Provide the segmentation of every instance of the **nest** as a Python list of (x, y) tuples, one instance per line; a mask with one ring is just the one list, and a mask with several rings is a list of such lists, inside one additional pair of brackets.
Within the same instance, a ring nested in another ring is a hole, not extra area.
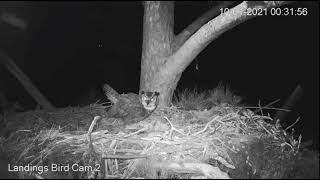
[[(45, 126), (34, 128), (29, 127), (29, 131), (16, 130), (6, 139), (2, 139), (3, 151), (10, 157), (12, 167), (21, 168), (17, 171), (22, 178), (31, 176), (41, 178), (173, 178), (239, 178), (274, 177), (265, 168), (273, 168), (268, 161), (272, 157), (286, 155), (288, 160), (297, 155), (301, 139), (295, 140), (293, 136), (289, 135), (277, 124), (271, 125), (268, 121), (273, 120), (268, 116), (261, 116), (247, 109), (226, 104), (222, 104), (203, 111), (186, 111), (175, 107), (167, 108), (158, 108), (153, 114), (143, 121), (125, 126), (121, 126), (106, 118), (104, 111), (105, 107), (99, 104), (94, 104), (89, 107), (74, 109), (63, 109), (58, 112), (31, 112), (19, 114), (29, 121), (33, 120), (39, 124), (39, 118)], [(116, 126), (119, 130), (115, 132), (109, 129), (99, 128), (99, 121), (109, 121), (111, 126)], [(69, 125), (74, 121), (78, 125)], [(67, 124), (72, 128), (63, 128)], [(275, 177), (283, 177), (281, 173)], [(278, 165), (286, 163), (282, 161)]]

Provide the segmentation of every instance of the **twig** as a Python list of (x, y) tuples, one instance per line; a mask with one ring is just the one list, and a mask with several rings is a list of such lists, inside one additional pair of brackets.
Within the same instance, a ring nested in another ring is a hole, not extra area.
[(32, 132), (32, 130), (17, 130), (16, 133), (21, 132)]
[(146, 127), (144, 127), (141, 129), (130, 134), (124, 136), (125, 138), (141, 133), (139, 132), (143, 132), (147, 130), (148, 129), (147, 125)]
[(266, 107), (268, 107), (278, 102), (279, 101), (281, 100), (279, 99), (276, 100), (266, 105)]
[(298, 153), (301, 143), (301, 142), (302, 137), (300, 133), (299, 139), (297, 140), (299, 140), (298, 143), (298, 147), (296, 153)]
[(220, 116), (217, 116), (215, 117), (210, 121), (207, 123), (204, 129), (191, 135), (191, 136), (195, 136), (200, 134), (204, 132), (205, 132), (212, 122), (217, 120)]
[(91, 124), (88, 131), (87, 136), (89, 144), (93, 145), (92, 144), (91, 139), (91, 135), (93, 128), (95, 125), (97, 121), (98, 120), (102, 117), (98, 116), (95, 116), (94, 119)]
[(89, 128), (88, 133), (92, 134), (90, 133), (92, 132), (94, 125), (95, 127), (95, 125), (97, 121), (98, 120), (102, 117), (99, 116), (95, 116), (94, 119), (91, 124)]
[(275, 108), (265, 107), (260, 107), (248, 106), (243, 107), (248, 109), (252, 108), (253, 109), (254, 108), (259, 110), (254, 111), (255, 113), (261, 109), (267, 109), (278, 110), (288, 112), (292, 111), (291, 110), (279, 108)]
[(261, 114), (262, 115), (263, 115), (263, 111), (262, 110), (260, 102), (261, 103), (260, 99), (258, 103), (258, 104)]
[(108, 163), (108, 159), (106, 159), (104, 160), (105, 164), (105, 179), (107, 176), (109, 171), (108, 170), (108, 166), (109, 168)]
[(247, 128), (247, 125), (243, 122), (242, 122), (241, 118), (239, 118), (235, 119)]
[[(281, 100), (279, 99), (276, 100), (270, 103), (263, 107), (268, 107), (278, 102), (279, 101)], [(259, 109), (255, 111), (253, 112), (256, 113), (260, 110)]]
[(287, 145), (292, 149), (290, 150), (294, 151), (294, 149), (292, 145), (286, 142), (285, 142), (281, 144), (281, 148), (282, 147), (286, 145)]
[(118, 159), (115, 159), (114, 162), (115, 162), (115, 166), (116, 172), (119, 172), (119, 166)]
[(172, 140), (172, 135), (173, 131), (177, 131), (179, 133), (185, 136), (187, 135), (185, 134), (174, 127), (170, 121), (167, 117), (164, 117), (169, 123), (171, 127), (169, 135), (170, 136), (170, 140)]
[(292, 127), (300, 120), (300, 115), (295, 122), (291, 125), (286, 128), (285, 131), (286, 131)]

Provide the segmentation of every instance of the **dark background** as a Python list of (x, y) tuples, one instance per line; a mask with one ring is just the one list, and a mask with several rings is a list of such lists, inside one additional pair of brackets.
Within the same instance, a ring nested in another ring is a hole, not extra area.
[[(143, 8), (141, 2), (27, 2), (25, 6), (9, 5), (0, 3), (0, 10), (8, 7), (24, 18), (29, 23), (25, 32), (9, 25), (0, 22), (0, 46), (32, 80), (44, 95), (57, 107), (63, 107), (91, 103), (103, 97), (99, 89), (103, 83), (108, 83), (119, 92), (138, 92), (139, 85), (141, 52), (142, 46)], [(178, 91), (187, 88), (197, 88), (201, 90), (213, 89), (220, 80), (230, 84), (232, 89), (239, 95), (245, 98), (244, 103), (257, 106), (259, 99), (263, 106), (281, 97), (281, 102), (277, 103), (276, 107), (281, 107), (282, 103), (290, 94), (299, 83), (302, 87), (304, 92), (302, 99), (291, 114), (288, 124), (292, 123), (300, 116), (300, 121), (295, 127), (303, 136), (303, 140), (313, 139), (314, 143), (314, 148), (318, 149), (319, 131), (319, 21), (319, 2), (292, 3), (286, 7), (299, 8), (307, 8), (308, 16), (264, 16), (255, 18), (245, 22), (226, 32), (208, 46), (189, 66), (183, 74), (178, 86)], [(175, 33), (179, 32), (214, 5), (212, 2), (177, 2), (175, 8)], [(17, 101), (25, 107), (34, 108), (36, 104), (19, 83), (4, 67), (0, 66), (0, 79), (5, 92), (10, 101)]]

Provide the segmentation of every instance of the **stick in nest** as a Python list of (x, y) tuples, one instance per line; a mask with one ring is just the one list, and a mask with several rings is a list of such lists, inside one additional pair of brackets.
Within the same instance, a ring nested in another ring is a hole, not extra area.
[(169, 123), (171, 127), (171, 128), (169, 132), (169, 136), (172, 141), (172, 135), (173, 131), (175, 131), (185, 136), (187, 135), (185, 134), (174, 127), (170, 121), (167, 117), (164, 117)]
[(220, 116), (217, 116), (212, 119), (212, 120), (207, 123), (204, 129), (191, 135), (192, 136), (196, 136), (206, 131), (209, 126), (210, 126), (212, 122), (217, 120)]
[(91, 139), (91, 135), (93, 128), (98, 120), (102, 118), (99, 116), (95, 116), (94, 119), (91, 124), (88, 131), (87, 136), (89, 144), (93, 145), (92, 144)]
[(298, 117), (296, 121), (291, 125), (286, 128), (285, 131), (286, 131), (295, 125), (300, 119), (300, 117)]
[[(97, 154), (94, 150), (92, 142), (91, 133), (92, 135), (93, 128), (98, 120), (102, 118), (99, 116), (95, 116), (89, 128), (87, 135), (87, 139), (89, 144), (89, 148), (87, 152), (85, 152), (83, 156), (85, 157), (87, 156), (89, 157), (91, 162), (92, 162), (92, 159), (96, 165), (97, 163), (98, 165), (99, 161), (97, 155)], [(87, 177), (90, 179), (91, 179), (95, 177), (97, 173), (96, 169), (89, 173), (88, 171), (89, 176)]]
[(148, 127), (143, 127), (143, 128), (136, 131), (132, 133), (128, 134), (124, 136), (125, 138), (138, 134), (147, 130), (148, 130)]
[(92, 122), (90, 126), (87, 134), (87, 138), (89, 145), (89, 149), (87, 153), (84, 154), (90, 154), (90, 152), (94, 153), (95, 154), (94, 148), (93, 147), (91, 135), (93, 130), (93, 128), (98, 120), (102, 118), (99, 116), (95, 116), (93, 121)]

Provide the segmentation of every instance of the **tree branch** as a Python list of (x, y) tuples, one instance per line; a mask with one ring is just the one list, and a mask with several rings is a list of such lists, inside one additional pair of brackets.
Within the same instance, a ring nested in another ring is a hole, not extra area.
[(252, 1), (249, 6), (248, 2), (245, 1), (231, 9), (227, 12), (220, 15), (213, 19), (203, 26), (184, 43), (173, 55), (171, 55), (164, 65), (161, 72), (163, 76), (169, 77), (183, 72), (184, 70), (201, 51), (211, 42), (225, 32), (239, 24), (256, 16), (248, 16), (245, 12), (247, 11), (248, 7), (253, 8), (268, 8), (278, 6), (284, 4), (284, 2), (272, 1), (273, 2), (267, 1), (264, 4), (262, 1), (258, 2), (255, 7)]
[(13, 60), (9, 57), (2, 51), (0, 49), (0, 64), (1, 62), (16, 79), (17, 77), (17, 79), (27, 91), (36, 101), (42, 108), (47, 109), (53, 109), (54, 107), (42, 94), (34, 85), (30, 79), (28, 78), (26, 74), (21, 71), (19, 67), (15, 64)]
[(220, 9), (223, 8), (228, 7), (233, 4), (234, 4), (235, 1), (225, 1), (212, 8), (197, 19), (193, 22), (190, 25), (177, 35), (175, 37), (173, 43), (173, 52), (175, 52), (188, 38), (192, 35), (202, 26), (211, 19), (218, 15), (220, 13)]
[(27, 25), (26, 21), (19, 17), (18, 17), (15, 15), (11, 13), (8, 13), (4, 12), (0, 14), (0, 20), (1, 20), (6, 23), (18, 28), (22, 30), (26, 30), (27, 26)]

